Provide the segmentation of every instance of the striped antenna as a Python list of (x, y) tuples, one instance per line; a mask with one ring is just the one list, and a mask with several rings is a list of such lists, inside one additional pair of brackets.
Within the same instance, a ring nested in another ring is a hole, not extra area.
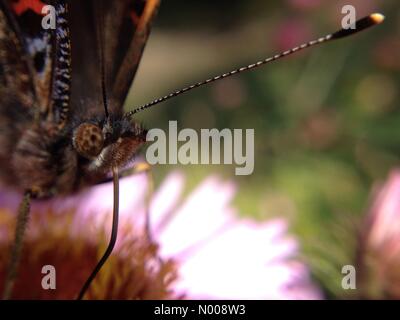
[(373, 26), (380, 24), (384, 21), (385, 17), (379, 13), (374, 13), (357, 21), (354, 29), (351, 28), (347, 29), (342, 28), (342, 29), (336, 32), (303, 44), (292, 49), (288, 50), (252, 64), (234, 70), (197, 83), (176, 91), (138, 107), (124, 115), (129, 118), (138, 113), (158, 104), (202, 86), (213, 82), (227, 78), (236, 74), (248, 71), (254, 69), (285, 57), (310, 47), (349, 36), (357, 33)]

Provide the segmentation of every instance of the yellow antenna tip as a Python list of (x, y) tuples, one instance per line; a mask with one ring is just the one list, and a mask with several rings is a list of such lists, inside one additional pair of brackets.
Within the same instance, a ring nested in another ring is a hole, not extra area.
[(374, 13), (370, 15), (370, 17), (375, 24), (379, 24), (383, 22), (385, 20), (385, 16), (379, 13)]

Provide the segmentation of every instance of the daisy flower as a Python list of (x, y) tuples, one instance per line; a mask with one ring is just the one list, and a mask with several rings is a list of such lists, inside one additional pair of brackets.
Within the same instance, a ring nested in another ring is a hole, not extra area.
[[(185, 198), (181, 197), (184, 190), (184, 174), (175, 171), (167, 177), (152, 197), (148, 208), (145, 199), (149, 182), (147, 175), (142, 174), (124, 178), (120, 182), (120, 224), (118, 240), (113, 254), (94, 281), (85, 298), (95, 299), (321, 299), (321, 292), (312, 282), (305, 264), (296, 259), (299, 249), (297, 241), (287, 233), (288, 223), (283, 219), (260, 222), (239, 218), (236, 210), (231, 203), (236, 191), (235, 184), (221, 180), (215, 176), (208, 177)], [(71, 197), (36, 203), (32, 206), (31, 220), (25, 241), (25, 247), (13, 298), (24, 299), (40, 298), (47, 299), (70, 299), (74, 298), (104, 250), (110, 230), (112, 206), (112, 183), (106, 183), (89, 189)], [(3, 279), (14, 219), (19, 197), (11, 193), (3, 192), (0, 196), (0, 275)], [(45, 264), (55, 266), (57, 286), (55, 290), (44, 290), (40, 284), (43, 277), (42, 269)], [(145, 236), (145, 215), (147, 208), (150, 213), (151, 243)]]

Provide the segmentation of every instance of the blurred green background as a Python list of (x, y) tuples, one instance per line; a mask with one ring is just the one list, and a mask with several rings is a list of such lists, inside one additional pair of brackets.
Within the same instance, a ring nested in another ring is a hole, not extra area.
[(301, 53), (253, 72), (244, 74), (202, 88), (174, 99), (137, 116), (149, 128), (168, 128), (168, 120), (178, 120), (178, 129), (189, 128), (255, 128), (255, 174), (248, 176), (234, 176), (234, 166), (213, 165), (169, 166), (155, 166), (153, 172), (157, 183), (168, 173), (178, 167), (187, 173), (189, 186), (193, 186), (206, 176), (215, 173), (234, 180), (240, 187), (235, 203), (242, 213), (260, 219), (283, 216), (291, 221), (292, 231), (301, 242), (304, 258), (310, 265), (314, 276), (324, 289), (328, 297), (344, 298), (348, 293), (340, 288), (341, 266), (354, 263), (354, 250), (359, 224), (367, 209), (370, 192), (374, 184), (385, 179), (388, 171), (399, 163), (400, 145), (399, 71), (400, 67), (400, 4), (398, 0), (352, 1), (290, 0), (277, 1), (245, 0), (193, 1), (164, 0), (127, 103), (127, 108), (139, 105), (189, 84), (255, 61), (336, 30), (340, 27), (343, 15), (341, 11), (343, 5), (350, 4), (356, 6), (358, 18), (376, 11), (383, 13), (387, 18), (384, 24), (355, 36)]

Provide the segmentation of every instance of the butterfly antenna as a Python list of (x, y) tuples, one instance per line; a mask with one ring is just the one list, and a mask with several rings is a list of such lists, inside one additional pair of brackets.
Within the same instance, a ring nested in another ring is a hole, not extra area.
[(342, 29), (336, 32), (306, 43), (257, 62), (214, 77), (197, 83), (176, 91), (138, 107), (131, 111), (125, 114), (127, 118), (131, 117), (136, 114), (179, 95), (186, 93), (194, 89), (211, 83), (220, 80), (224, 79), (243, 72), (249, 71), (283, 58), (295, 53), (311, 47), (325, 43), (334, 40), (340, 39), (357, 33), (368, 28), (382, 23), (385, 18), (382, 14), (374, 13), (357, 21), (355, 29)]
[(119, 213), (119, 175), (117, 167), (113, 167), (112, 171), (113, 175), (113, 208), (112, 227), (110, 240), (107, 248), (105, 252), (102, 257), (97, 264), (81, 289), (79, 294), (76, 300), (82, 300), (86, 292), (90, 286), (92, 282), (107, 260), (111, 254), (114, 248), (117, 238), (118, 231)]
[(99, 51), (99, 58), (101, 77), (101, 85), (103, 104), (106, 118), (109, 118), (108, 104), (108, 100), (106, 87), (105, 74), (104, 51), (104, 47), (103, 38), (104, 40), (102, 29), (103, 31), (104, 21), (103, 12), (102, 8), (104, 4), (103, 5), (103, 1), (100, 1), (100, 7), (99, 9), (96, 5), (96, 14), (99, 20), (100, 21), (96, 24), (97, 26), (97, 40)]

